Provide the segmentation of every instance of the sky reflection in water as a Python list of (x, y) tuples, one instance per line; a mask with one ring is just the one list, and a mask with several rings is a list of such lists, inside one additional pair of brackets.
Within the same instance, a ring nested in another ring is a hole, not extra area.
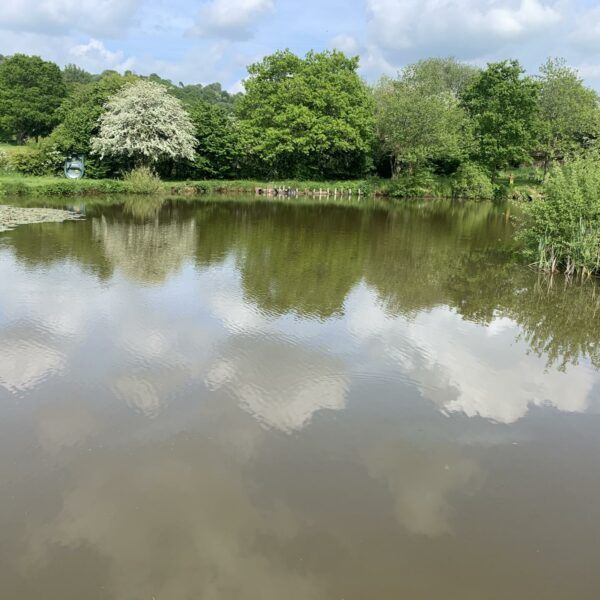
[(564, 288), (560, 282), (549, 283), (509, 261), (510, 207), (487, 204), (417, 203), (389, 209), (219, 202), (157, 202), (152, 211), (145, 205), (89, 204), (86, 221), (25, 227), (0, 235), (0, 399), (4, 416), (0, 425), (0, 527), (0, 595), (12, 598), (292, 598), (458, 598), (564, 598), (566, 592), (593, 599), (600, 580), (594, 565), (600, 538), (598, 412), (600, 401), (598, 301), (591, 286)]

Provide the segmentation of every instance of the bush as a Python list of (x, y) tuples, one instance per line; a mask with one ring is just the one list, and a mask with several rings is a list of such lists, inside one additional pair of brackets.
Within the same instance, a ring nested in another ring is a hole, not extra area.
[(34, 146), (27, 146), (17, 149), (10, 154), (8, 158), (8, 170), (25, 175), (34, 176), (40, 176), (56, 174), (62, 171), (64, 160), (64, 156), (54, 148), (55, 147), (46, 140), (42, 140)]
[(151, 168), (143, 166), (144, 167), (139, 167), (131, 171), (124, 176), (124, 180), (126, 185), (127, 191), (134, 194), (154, 194), (159, 192), (162, 188), (161, 180)]
[(600, 159), (594, 158), (577, 159), (560, 167), (554, 167), (550, 173), (544, 186), (542, 196), (524, 206), (524, 215), (521, 221), (519, 235), (525, 246), (524, 252), (541, 270), (562, 271), (568, 274), (579, 273), (583, 275), (600, 274)]
[(419, 197), (436, 195), (434, 191), (436, 186), (435, 178), (431, 172), (426, 170), (418, 170), (411, 174), (403, 174), (391, 180), (384, 189), (384, 195), (396, 198), (402, 198)]
[(456, 198), (477, 199), (492, 199), (494, 196), (494, 187), (488, 174), (481, 166), (471, 163), (465, 163), (460, 166), (451, 178), (452, 196)]
[(8, 153), (0, 148), (0, 173), (6, 173), (9, 169), (9, 162)]

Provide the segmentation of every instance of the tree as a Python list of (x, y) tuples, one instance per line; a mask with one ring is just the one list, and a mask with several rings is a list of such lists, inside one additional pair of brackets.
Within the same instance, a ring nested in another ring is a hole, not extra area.
[(402, 72), (402, 79), (426, 89), (430, 95), (447, 92), (458, 98), (471, 83), (481, 70), (477, 67), (459, 62), (453, 58), (432, 58), (421, 60), (405, 68)]
[(66, 84), (70, 89), (77, 85), (91, 83), (94, 79), (94, 75), (88, 72), (74, 64), (68, 64), (63, 69), (63, 77)]
[(437, 160), (452, 160), (458, 164), (464, 155), (470, 139), (466, 114), (460, 105), (451, 85), (445, 85), (432, 75), (431, 66), (439, 66), (425, 61), (405, 68), (396, 79), (382, 78), (373, 90), (379, 149), (390, 162), (393, 177), (405, 170), (411, 174)]
[(367, 88), (357, 74), (358, 58), (349, 58), (337, 51), (319, 53), (309, 52), (303, 60), (288, 50), (276, 53), (249, 67), (249, 77), (244, 83), (246, 91), (239, 104), (239, 114), (243, 131), (250, 145), (249, 150), (259, 173), (271, 177), (283, 177), (347, 178), (359, 176), (367, 171), (373, 127), (372, 106)]
[(114, 173), (119, 170), (118, 162), (101, 161), (96, 157), (91, 156), (91, 139), (99, 134), (99, 119), (111, 97), (119, 91), (127, 84), (138, 80), (133, 76), (122, 76), (115, 72), (111, 72), (92, 83), (78, 85), (65, 100), (57, 113), (61, 122), (52, 132), (49, 139), (56, 149), (65, 154), (74, 152), (87, 155), (86, 169), (89, 174), (95, 177), (103, 177)]
[(585, 87), (576, 70), (569, 67), (563, 59), (549, 59), (540, 69), (539, 81), (541, 85), (539, 102), (541, 117), (541, 150), (544, 162), (544, 173), (546, 174), (552, 161), (563, 158), (569, 153), (588, 146), (597, 138), (600, 131), (600, 114), (598, 94), (593, 90)]
[(239, 128), (236, 118), (226, 109), (219, 105), (202, 102), (197, 102), (191, 111), (191, 118), (195, 127), (196, 147), (196, 157), (195, 162), (197, 174), (202, 177), (211, 178), (222, 178), (231, 177), (237, 174), (241, 150)]
[(195, 139), (193, 123), (179, 100), (170, 95), (162, 85), (147, 81), (140, 81), (128, 85), (115, 95), (108, 103), (105, 112), (99, 117), (100, 129), (98, 136), (91, 141), (92, 150), (102, 158), (108, 156), (124, 158), (135, 165), (154, 165), (163, 160), (183, 158), (193, 160)]
[(0, 63), (0, 129), (5, 136), (14, 137), (20, 145), (29, 137), (47, 135), (57, 123), (57, 111), (66, 93), (66, 87), (59, 67), (54, 63), (45, 61), (38, 57), (16, 54)]
[(488, 64), (486, 69), (480, 72), (463, 94), (462, 101), (473, 122), (474, 132), (478, 147), (474, 159), (488, 168), (494, 173), (500, 169), (528, 158), (535, 145), (539, 122), (539, 108), (538, 101), (540, 89), (539, 83), (530, 77), (523, 77), (524, 70), (517, 60)]

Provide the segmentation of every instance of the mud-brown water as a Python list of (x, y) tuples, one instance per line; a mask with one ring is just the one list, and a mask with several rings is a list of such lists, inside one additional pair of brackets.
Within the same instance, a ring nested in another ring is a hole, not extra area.
[(352, 207), (223, 201), (194, 202), (131, 200), (123, 203), (100, 200), (77, 206), (86, 220), (23, 226), (0, 236), (0, 598), (14, 600), (205, 600), (398, 600), (468, 600), (597, 599), (600, 594), (600, 305), (594, 287), (551, 283), (511, 260), (511, 206), (488, 203), (419, 203)]

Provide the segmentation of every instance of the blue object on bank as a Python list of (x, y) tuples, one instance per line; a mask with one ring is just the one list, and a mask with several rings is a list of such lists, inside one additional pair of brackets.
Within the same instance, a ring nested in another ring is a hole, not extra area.
[(68, 157), (65, 162), (64, 170), (65, 178), (75, 180), (80, 179), (84, 176), (85, 170), (85, 159), (84, 155), (79, 155), (73, 154)]

